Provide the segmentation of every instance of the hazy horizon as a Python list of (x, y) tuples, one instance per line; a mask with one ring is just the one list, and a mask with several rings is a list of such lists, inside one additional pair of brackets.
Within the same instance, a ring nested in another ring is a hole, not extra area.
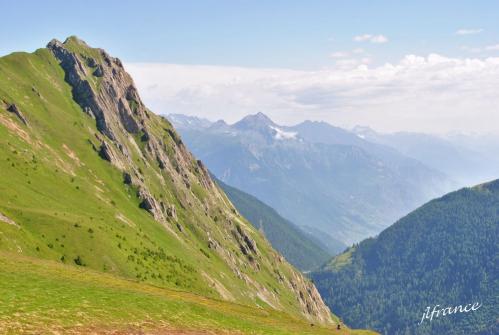
[[(53, 38), (63, 39), (74, 34), (92, 46), (105, 49), (110, 55), (120, 58), (134, 78), (146, 104), (157, 113), (182, 113), (233, 122), (245, 115), (263, 111), (279, 124), (294, 124), (306, 119), (324, 121), (343, 128), (364, 125), (381, 132), (405, 131), (444, 134), (451, 132), (499, 134), (499, 23), (497, 16), (499, 4), (491, 1), (458, 2), (447, 0), (437, 2), (425, 0), (409, 4), (390, 1), (369, 2), (317, 1), (298, 3), (277, 2), (187, 1), (100, 2), (95, 0), (68, 4), (61, 0), (55, 0), (48, 3), (25, 1), (12, 2), (0, 0), (0, 5), (10, 14), (3, 18), (3, 26), (0, 32), (0, 55), (16, 51), (32, 51), (43, 46)], [(100, 9), (92, 14), (93, 22), (90, 26), (86, 17), (75, 15), (94, 7)]]
[(357, 125), (367, 126), (380, 132), (388, 133), (402, 131), (438, 134), (459, 133), (499, 134), (499, 96), (495, 88), (499, 86), (499, 58), (475, 59), (461, 59), (449, 58), (433, 54), (426, 57), (409, 55), (397, 63), (373, 67), (358, 65), (351, 67), (333, 67), (316, 71), (306, 71), (279, 69), (149, 63), (125, 63), (126, 68), (132, 75), (147, 105), (155, 112), (161, 114), (175, 113), (199, 116), (214, 120), (222, 119), (232, 124), (246, 115), (263, 112), (279, 124), (290, 125), (306, 120), (324, 121), (339, 127), (350, 129)]
[(418, 131), (399, 130), (391, 131), (382, 131), (368, 125), (361, 124), (357, 124), (351, 127), (346, 127), (332, 123), (326, 120), (318, 119), (311, 119), (305, 118), (297, 122), (283, 123), (278, 122), (271, 117), (264, 111), (259, 111), (247, 114), (238, 119), (230, 122), (223, 118), (212, 118), (197, 114), (171, 113), (158, 113), (154, 110), (151, 111), (155, 113), (167, 117), (173, 115), (179, 115), (206, 120), (212, 123), (219, 121), (223, 121), (229, 125), (233, 125), (247, 116), (254, 115), (258, 113), (262, 113), (268, 117), (279, 126), (288, 127), (296, 126), (306, 121), (317, 122), (323, 122), (335, 127), (337, 127), (349, 131), (353, 131), (355, 127), (368, 128), (376, 132), (376, 133), (386, 135), (400, 133), (411, 133), (425, 135), (430, 135), (445, 138), (451, 136), (456, 136), (460, 135), (474, 137), (490, 136), (499, 139), (499, 133), (490, 132), (486, 133), (471, 132), (453, 131), (442, 133), (437, 133)]

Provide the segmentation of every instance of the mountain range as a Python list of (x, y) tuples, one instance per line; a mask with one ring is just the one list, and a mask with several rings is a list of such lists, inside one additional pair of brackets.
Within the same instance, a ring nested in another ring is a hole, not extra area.
[(367, 127), (356, 126), (352, 131), (359, 136), (367, 141), (392, 148), (403, 154), (418, 160), (428, 166), (439, 171), (443, 171), (461, 187), (469, 185), (473, 185), (496, 178), (499, 174), (499, 159), (496, 153), (499, 151), (499, 137), (491, 135), (453, 134), (442, 136), (411, 132), (400, 132), (384, 134), (375, 131)]
[[(203, 163), (190, 153), (171, 123), (150, 111), (143, 103), (132, 80), (121, 61), (75, 37), (71, 37), (62, 42), (53, 39), (47, 46), (32, 53), (17, 52), (0, 58), (0, 238), (0, 331), (8, 333), (196, 333), (200, 332), (258, 334), (324, 334), (340, 326), (340, 322), (325, 305), (313, 284), (272, 248), (267, 239), (241, 215), (214, 181)], [(341, 333), (354, 333), (341, 324)]]
[(282, 126), (275, 123), (262, 113), (250, 115), (231, 125), (223, 121), (211, 122), (205, 119), (176, 114), (167, 116), (180, 132), (188, 148), (205, 162), (209, 170), (222, 181), (252, 195), (277, 210), (279, 214), (326, 244), (332, 253), (343, 251), (345, 246), (366, 237), (375, 235), (394, 221), (425, 202), (454, 188), (456, 183), (443, 173), (399, 152), (391, 147), (362, 139), (358, 134), (320, 122), (306, 121), (295, 126)]

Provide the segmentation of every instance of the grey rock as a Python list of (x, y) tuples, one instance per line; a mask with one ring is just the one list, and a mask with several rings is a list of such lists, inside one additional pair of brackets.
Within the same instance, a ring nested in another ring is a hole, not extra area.
[(14, 104), (10, 104), (7, 108), (7, 112), (8, 111), (16, 115), (21, 121), (22, 122), (26, 125), (28, 124), (26, 119), (19, 109), (16, 104), (12, 103)]
[(120, 99), (118, 103), (119, 118), (124, 128), (130, 133), (135, 134), (139, 132), (139, 127), (136, 121), (133, 116), (131, 111), (128, 105), (128, 103), (126, 103), (124, 99)]
[(111, 150), (109, 146), (106, 142), (103, 142), (100, 147), (99, 150), (99, 156), (104, 159), (110, 162), (112, 162), (113, 158), (113, 155)]
[(150, 137), (147, 131), (145, 130), (143, 130), (143, 135), (141, 137), (141, 141), (145, 142), (149, 141)]
[(177, 229), (181, 232), (184, 232), (184, 230), (181, 224), (179, 223), (176, 224)]
[(175, 205), (172, 204), (168, 206), (166, 210), (167, 216), (176, 220), (177, 220), (177, 214)]
[(91, 117), (95, 119), (95, 116), (90, 107), (86, 107), (83, 109), (85, 113), (89, 115)]
[(91, 67), (93, 68), (97, 66), (97, 63), (95, 59), (91, 57), (90, 57), (88, 58), (87, 59), (87, 63), (86, 61), (87, 66)]
[(239, 245), (241, 252), (246, 256), (247, 256), (250, 261), (254, 261), (253, 253), (254, 255), (258, 254), (258, 250), (256, 246), (256, 244), (253, 239), (250, 238), (246, 232), (242, 229), (240, 225), (236, 225), (236, 229), (232, 230), (232, 234), (235, 239)]
[(104, 70), (102, 66), (100, 65), (99, 64), (95, 70), (94, 69), (93, 75), (97, 77), (103, 77), (104, 75)]
[(127, 172), (123, 172), (123, 180), (124, 184), (131, 185), (132, 183), (132, 179), (131, 175)]

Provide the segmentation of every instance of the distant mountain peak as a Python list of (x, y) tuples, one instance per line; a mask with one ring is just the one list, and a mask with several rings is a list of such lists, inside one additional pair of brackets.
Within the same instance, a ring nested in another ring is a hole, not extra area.
[(242, 119), (234, 124), (233, 127), (244, 130), (249, 129), (258, 129), (267, 128), (270, 126), (277, 126), (268, 116), (261, 112), (246, 116)]
[(175, 127), (180, 128), (207, 128), (211, 126), (212, 122), (207, 119), (199, 117), (186, 115), (182, 114), (168, 114), (167, 119), (171, 121)]
[(302, 122), (298, 125), (325, 125), (332, 126), (332, 125), (324, 121), (310, 120), (306, 120)]
[(212, 129), (224, 129), (229, 128), (229, 125), (223, 120), (221, 119), (211, 124), (209, 128)]
[(368, 126), (357, 125), (352, 128), (352, 132), (359, 134), (360, 133), (375, 133), (375, 131), (371, 128)]

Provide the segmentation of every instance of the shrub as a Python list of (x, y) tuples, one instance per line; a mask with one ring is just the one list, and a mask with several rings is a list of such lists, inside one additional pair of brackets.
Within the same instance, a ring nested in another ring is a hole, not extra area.
[(81, 257), (79, 255), (74, 259), (74, 263), (79, 266), (85, 266), (85, 265)]

